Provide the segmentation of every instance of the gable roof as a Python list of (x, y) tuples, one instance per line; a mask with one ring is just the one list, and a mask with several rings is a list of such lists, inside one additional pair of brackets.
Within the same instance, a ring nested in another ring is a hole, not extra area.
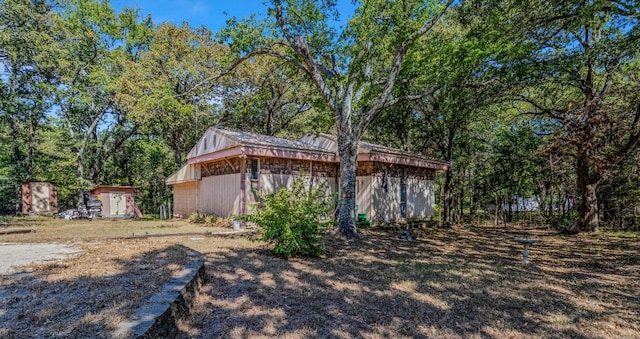
[(274, 156), (288, 158), (327, 161), (337, 161), (335, 153), (319, 147), (312, 146), (297, 140), (291, 140), (270, 136), (255, 134), (246, 132), (234, 131), (216, 128), (209, 128), (188, 154), (187, 157), (189, 164), (239, 155)]
[[(209, 128), (187, 155), (187, 164), (165, 180), (168, 185), (200, 179), (197, 163), (230, 158), (239, 156), (244, 157), (249, 156), (272, 157), (339, 163), (337, 139), (336, 135), (322, 134), (308, 134), (297, 140), (290, 140), (276, 137), (237, 131), (233, 131), (217, 128)], [(358, 161), (371, 161), (443, 170), (448, 169), (448, 163), (422, 156), (376, 144), (360, 141), (358, 145)]]

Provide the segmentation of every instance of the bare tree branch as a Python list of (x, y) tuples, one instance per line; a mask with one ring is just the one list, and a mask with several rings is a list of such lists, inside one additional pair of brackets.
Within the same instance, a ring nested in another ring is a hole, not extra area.
[(414, 95), (408, 95), (395, 98), (388, 100), (386, 104), (385, 103), (385, 108), (391, 107), (392, 106), (400, 102), (418, 100), (428, 96), (432, 95), (440, 89), (443, 87), (441, 86), (437, 86), (429, 90), (429, 91)]
[(291, 33), (289, 29), (283, 13), (282, 4), (280, 0), (274, 0), (275, 7), (275, 11), (274, 11), (277, 23), (281, 30), (285, 38), (293, 49), (301, 56), (306, 67), (306, 72), (315, 84), (329, 107), (334, 112), (336, 112), (339, 106), (335, 98), (328, 87), (322, 75), (321, 65), (314, 59), (306, 42), (303, 37), (296, 37)]

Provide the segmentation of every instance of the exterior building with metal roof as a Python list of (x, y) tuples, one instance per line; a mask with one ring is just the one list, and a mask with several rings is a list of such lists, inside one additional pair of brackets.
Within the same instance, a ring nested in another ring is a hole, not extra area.
[[(186, 164), (165, 181), (174, 188), (174, 216), (186, 217), (195, 212), (225, 216), (250, 213), (252, 206), (258, 202), (258, 193), (272, 193), (283, 187), (291, 187), (294, 181), (302, 177), (309, 178), (310, 185), (322, 185), (330, 193), (338, 192), (339, 172), (339, 161), (336, 136), (324, 134), (309, 134), (297, 140), (291, 140), (249, 133), (209, 128), (189, 153)], [(382, 146), (360, 141), (358, 149), (358, 169), (356, 185), (358, 213), (367, 213), (369, 219), (375, 221), (392, 221), (400, 219), (423, 219), (433, 216), (435, 171), (447, 169), (447, 163)]]

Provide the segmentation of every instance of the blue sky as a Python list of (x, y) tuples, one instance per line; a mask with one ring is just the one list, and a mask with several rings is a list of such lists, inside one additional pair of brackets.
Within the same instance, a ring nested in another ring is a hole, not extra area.
[[(139, 8), (142, 15), (151, 14), (155, 25), (164, 22), (171, 22), (176, 24), (180, 24), (184, 21), (188, 21), (192, 27), (197, 27), (203, 25), (214, 31), (218, 30), (224, 26), (226, 20), (231, 17), (243, 18), (255, 14), (262, 16), (266, 15), (266, 7), (263, 0), (212, 0), (208, 1), (202, 0), (175, 0), (171, 1), (167, 0), (111, 0), (112, 6), (118, 11), (125, 7)], [(341, 22), (353, 14), (353, 6), (350, 0), (338, 0), (341, 16)]]

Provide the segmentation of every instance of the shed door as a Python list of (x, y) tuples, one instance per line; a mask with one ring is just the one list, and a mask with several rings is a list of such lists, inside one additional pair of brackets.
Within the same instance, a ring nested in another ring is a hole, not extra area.
[(125, 192), (110, 192), (110, 215), (122, 215), (126, 214), (126, 196)]
[(32, 195), (33, 207), (32, 205), (33, 212), (38, 213), (48, 212), (50, 208), (50, 192), (48, 184), (42, 184), (38, 183), (32, 187)]

